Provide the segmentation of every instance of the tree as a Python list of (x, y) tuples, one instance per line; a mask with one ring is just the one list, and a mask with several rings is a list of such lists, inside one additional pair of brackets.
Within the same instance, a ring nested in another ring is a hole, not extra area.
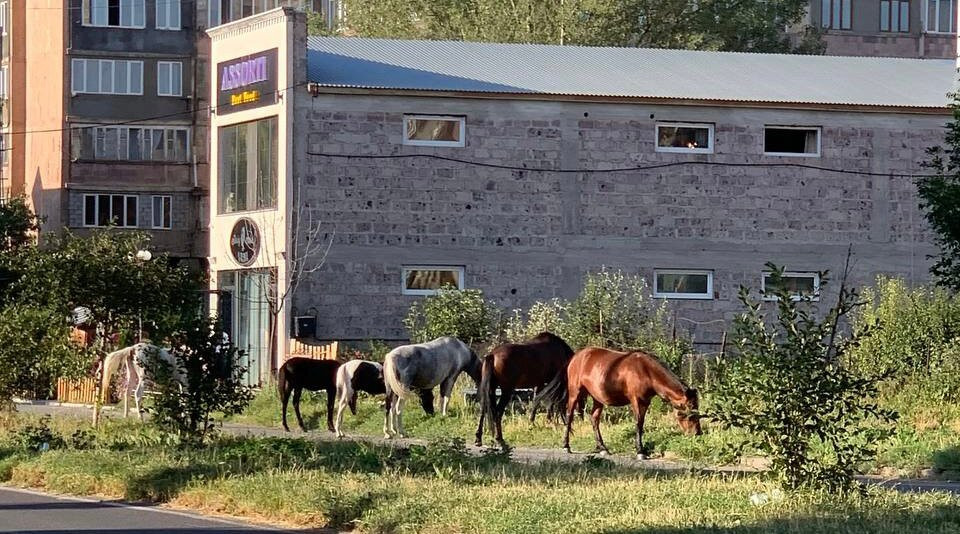
[[(857, 337), (837, 343), (839, 324), (859, 303), (855, 291), (846, 288), (847, 268), (844, 273), (837, 302), (821, 319), (807, 296), (797, 302), (782, 283), (783, 269), (768, 263), (776, 304), (776, 317), (768, 318), (763, 311), (764, 302), (751, 297), (747, 288), (740, 287), (740, 299), (747, 311), (737, 318), (735, 327), (738, 355), (721, 362), (721, 379), (712, 396), (709, 416), (723, 427), (736, 427), (747, 431), (748, 436), (739, 446), (754, 446), (771, 457), (773, 471), (787, 488), (816, 487), (839, 493), (852, 488), (857, 467), (876, 454), (876, 445), (893, 433), (890, 424), (897, 415), (879, 407), (875, 400), (880, 377), (859, 375), (844, 364), (845, 353), (858, 342)], [(821, 273), (821, 288), (826, 283), (826, 273)]]
[(35, 215), (27, 204), (25, 198), (20, 195), (0, 204), (0, 253), (2, 253), (16, 249), (31, 242), (33, 233), (39, 229), (40, 219)]
[(469, 345), (490, 342), (499, 332), (499, 310), (491, 303), (485, 299), (482, 291), (474, 289), (459, 290), (452, 288), (445, 288), (413, 304), (404, 320), (404, 324), (409, 331), (411, 341), (418, 343), (427, 342), (442, 336), (454, 336)]
[(936, 278), (938, 284), (960, 292), (960, 95), (954, 95), (954, 101), (951, 106), (953, 117), (946, 127), (945, 146), (936, 146), (928, 148), (927, 152), (931, 159), (923, 166), (933, 171), (932, 175), (919, 178), (917, 184), (921, 207), (924, 211), (928, 223), (935, 233), (935, 240), (940, 249), (940, 253), (930, 271)]
[(344, 33), (370, 37), (614, 46), (767, 52), (822, 53), (823, 47), (819, 33), (812, 27), (801, 28), (808, 0), (748, 0), (741, 2), (713, 0), (558, 0), (547, 2), (539, 0), (346, 0)]

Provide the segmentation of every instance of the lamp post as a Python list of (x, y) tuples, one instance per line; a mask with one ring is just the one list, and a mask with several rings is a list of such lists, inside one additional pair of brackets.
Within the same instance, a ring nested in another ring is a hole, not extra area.
[[(149, 250), (141, 249), (135, 254), (135, 258), (142, 263), (149, 262), (152, 258), (152, 254)], [(137, 341), (138, 343), (142, 342), (142, 307), (138, 302), (138, 334)], [(142, 282), (142, 273), (141, 269), (138, 269), (138, 279)], [(140, 296), (141, 300), (143, 297), (141, 294)]]

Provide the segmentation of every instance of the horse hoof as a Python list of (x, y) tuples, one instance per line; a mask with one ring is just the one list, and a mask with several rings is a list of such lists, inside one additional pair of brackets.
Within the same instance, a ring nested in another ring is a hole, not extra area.
[(607, 456), (610, 454), (608, 450), (606, 449), (600, 449), (596, 451), (597, 454), (601, 456)]
[(572, 454), (572, 452), (570, 447), (565, 447), (564, 446), (563, 451), (568, 454)]
[(639, 460), (643, 461), (644, 460), (648, 460), (648, 456), (642, 453), (638, 453), (636, 456), (636, 459)]

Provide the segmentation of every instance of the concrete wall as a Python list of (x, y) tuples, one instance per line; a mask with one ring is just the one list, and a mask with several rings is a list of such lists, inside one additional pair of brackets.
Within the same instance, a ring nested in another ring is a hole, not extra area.
[[(892, 273), (917, 282), (927, 279), (927, 255), (933, 252), (910, 178), (829, 173), (810, 169), (685, 165), (653, 171), (567, 174), (493, 169), (425, 159), (351, 159), (311, 156), (307, 152), (347, 155), (435, 154), (486, 163), (552, 169), (606, 169), (664, 163), (795, 163), (878, 173), (916, 172), (927, 147), (941, 142), (946, 116), (831, 111), (560, 102), (324, 94), (316, 98), (297, 94), (296, 124), (308, 150), (296, 153), (295, 176), (302, 180), (303, 200), (314, 218), (324, 221), (334, 241), (324, 270), (301, 285), (294, 302), (295, 313), (317, 310), (321, 338), (406, 338), (401, 319), (417, 297), (401, 296), (401, 266), (413, 264), (464, 265), (467, 288), (478, 288), (506, 309), (525, 307), (537, 299), (575, 296), (585, 272), (606, 267), (641, 274), (651, 282), (654, 268), (713, 269), (715, 299), (672, 303), (681, 316), (700, 321), (734, 316), (738, 285), (758, 287), (766, 260), (800, 271), (841, 270), (848, 244), (854, 245), (856, 284), (867, 284), (879, 273)], [(466, 148), (409, 147), (401, 144), (403, 113), (466, 115)], [(715, 155), (660, 154), (653, 149), (656, 120), (715, 123)], [(822, 127), (822, 158), (762, 156), (763, 129), (766, 124)], [(699, 340), (715, 335), (702, 331)]]
[(3, 131), (5, 154), (4, 161), (0, 177), (0, 198), (24, 194), (25, 136), (21, 133), (12, 136), (11, 133), (26, 131), (26, 34), (25, 27), (27, 7), (22, 3), (7, 2), (7, 36), (3, 38), (2, 64), (8, 69), (8, 93), (3, 105)]

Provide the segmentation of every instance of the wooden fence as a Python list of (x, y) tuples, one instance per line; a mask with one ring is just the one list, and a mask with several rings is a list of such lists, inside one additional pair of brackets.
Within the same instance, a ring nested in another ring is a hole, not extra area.
[(77, 380), (58, 379), (56, 388), (57, 392), (57, 400), (62, 403), (90, 404), (94, 404), (96, 387), (96, 382), (94, 378), (84, 378)]
[(294, 357), (305, 357), (315, 359), (337, 359), (339, 352), (339, 343), (335, 341), (329, 343), (317, 345), (306, 344), (296, 339), (291, 339), (287, 353), (287, 358)]

